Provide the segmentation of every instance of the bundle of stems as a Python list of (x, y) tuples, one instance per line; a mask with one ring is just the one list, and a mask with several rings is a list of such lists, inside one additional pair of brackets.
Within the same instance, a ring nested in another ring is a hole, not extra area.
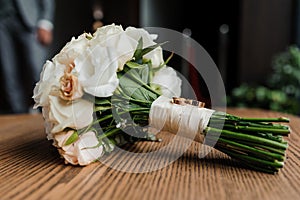
[[(150, 83), (151, 78), (157, 69), (153, 69), (149, 60), (143, 59), (143, 55), (154, 49), (157, 45), (144, 49), (137, 48), (133, 59), (125, 64), (124, 69), (118, 73), (119, 81), (119, 85), (112, 97), (103, 98), (95, 97), (95, 119), (89, 128), (97, 131), (99, 140), (103, 141), (108, 140), (116, 145), (122, 145), (129, 142), (135, 142), (141, 140), (157, 141), (156, 136), (148, 132), (147, 127), (149, 123), (149, 116), (152, 103), (162, 94), (156, 86)], [(279, 171), (284, 165), (288, 144), (284, 139), (290, 132), (289, 126), (280, 124), (289, 122), (289, 118), (244, 118), (236, 116), (223, 112), (215, 111), (210, 118), (208, 125), (203, 132), (197, 133), (205, 136), (204, 144), (212, 147), (226, 154), (232, 158), (253, 169), (269, 173), (274, 173)], [(166, 64), (165, 62), (162, 67)]]
[[(280, 124), (289, 122), (288, 118), (281, 117), (277, 118), (246, 118), (238, 117), (227, 113), (215, 111), (211, 117), (208, 126), (204, 132), (207, 145), (214, 144), (214, 148), (230, 156), (230, 157), (239, 161), (243, 164), (253, 169), (269, 173), (274, 173), (279, 171), (279, 169), (283, 167), (286, 156), (286, 151), (288, 147), (288, 143), (282, 138), (290, 133), (289, 126)], [(224, 126), (219, 129), (220, 123)]]

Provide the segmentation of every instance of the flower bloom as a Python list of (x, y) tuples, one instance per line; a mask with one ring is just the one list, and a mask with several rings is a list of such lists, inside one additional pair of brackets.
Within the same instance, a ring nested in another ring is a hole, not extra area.
[(54, 133), (59, 132), (67, 128), (80, 129), (85, 127), (89, 125), (93, 120), (93, 110), (94, 106), (93, 103), (87, 100), (83, 99), (79, 99), (75, 101), (69, 102), (70, 101), (65, 101), (55, 96), (49, 96), (50, 101), (49, 112), (48, 120), (53, 123), (53, 126), (49, 133)]
[(97, 29), (93, 36), (94, 37), (92, 42), (93, 44), (107, 47), (115, 55), (114, 60), (116, 60), (118, 64), (118, 69), (119, 71), (123, 70), (123, 68), (126, 62), (132, 59), (135, 50), (137, 45), (137, 40), (135, 40), (127, 35), (122, 26), (119, 26), (112, 24)]
[[(140, 28), (131, 27), (127, 27), (125, 31), (127, 35), (136, 41), (138, 41), (141, 37), (143, 40), (143, 48), (144, 48), (157, 44), (157, 43), (153, 41), (157, 38), (157, 35), (153, 34), (151, 34), (144, 29)], [(164, 64), (163, 53), (162, 48), (159, 46), (150, 52), (146, 54), (145, 54), (144, 58), (151, 60), (152, 66), (154, 68), (159, 67), (163, 62)]]
[(181, 95), (181, 85), (182, 81), (181, 80), (177, 75), (176, 71), (173, 68), (169, 67), (164, 67), (158, 71), (154, 74), (153, 79), (151, 83), (159, 86), (163, 95), (167, 97), (173, 98), (171, 97), (176, 96), (178, 96), (177, 97)]
[(77, 99), (83, 96), (83, 90), (81, 85), (79, 84), (78, 79), (78, 78), (71, 73), (71, 71), (74, 67), (74, 64), (70, 64), (70, 65), (69, 69), (65, 71), (64, 76), (63, 75), (60, 79), (60, 97), (65, 100), (72, 100)]
[[(149, 33), (145, 30), (141, 28), (128, 27), (124, 30), (122, 26), (118, 26), (113, 24), (100, 28), (94, 33), (92, 43), (97, 43), (97, 45), (105, 46), (110, 48), (115, 54), (115, 58), (118, 62), (118, 71), (123, 70), (124, 65), (127, 61), (131, 60), (136, 49), (139, 39), (142, 38), (143, 40), (143, 48), (145, 48), (157, 44), (154, 40), (158, 37), (157, 36)], [(145, 55), (145, 58), (151, 60), (153, 68), (160, 66), (164, 62), (163, 58), (162, 49), (161, 47), (157, 47), (157, 48), (150, 52)]]
[(85, 92), (92, 95), (96, 97), (106, 97), (111, 96), (117, 87), (119, 83), (119, 79), (117, 77), (117, 71), (118, 65), (116, 57), (113, 50), (112, 52), (108, 47), (103, 47), (100, 45), (96, 45), (98, 46), (93, 46), (87, 49), (84, 56), (79, 58), (74, 61), (76, 70), (78, 75), (78, 80), (82, 87)]
[(71, 131), (57, 133), (54, 137), (55, 143), (55, 145), (59, 148), (59, 152), (64, 159), (65, 159), (65, 163), (70, 163), (74, 165), (78, 164), (82, 166), (87, 165), (93, 162), (102, 156), (104, 152), (103, 145), (98, 143), (99, 142), (96, 136), (95, 132), (91, 131), (85, 133), (79, 136), (79, 137), (76, 141), (71, 144), (65, 145), (65, 144), (69, 138), (74, 132), (74, 130), (69, 130)]
[(48, 98), (53, 88), (58, 88), (59, 86), (59, 79), (63, 76), (64, 72), (64, 67), (61, 65), (54, 65), (54, 63), (50, 61), (46, 61), (46, 62), (43, 67), (43, 69), (41, 73), (39, 82), (36, 85), (33, 92), (34, 93), (33, 97), (35, 101), (34, 109), (40, 106), (44, 107), (49, 105), (49, 98)]

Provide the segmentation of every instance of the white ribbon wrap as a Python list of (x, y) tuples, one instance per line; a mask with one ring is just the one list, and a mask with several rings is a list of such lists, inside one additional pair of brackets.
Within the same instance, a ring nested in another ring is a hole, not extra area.
[[(192, 139), (201, 134), (207, 126), (209, 122), (211, 116), (215, 110), (203, 108), (200, 108), (196, 106), (190, 105), (182, 105), (174, 104), (170, 98), (163, 96), (161, 96), (153, 102), (151, 106), (149, 118), (149, 125), (159, 130), (168, 131), (175, 134), (179, 132), (183, 133), (185, 137), (188, 137)], [(202, 139), (203, 142), (203, 136)]]

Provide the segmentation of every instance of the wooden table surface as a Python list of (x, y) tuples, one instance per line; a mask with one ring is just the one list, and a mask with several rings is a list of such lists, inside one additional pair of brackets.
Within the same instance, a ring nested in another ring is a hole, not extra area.
[(141, 142), (125, 149), (128, 154), (117, 151), (106, 157), (103, 162), (97, 162), (85, 167), (66, 165), (60, 157), (57, 151), (45, 137), (42, 118), (40, 114), (26, 115), (8, 115), (0, 116), (0, 199), (129, 199), (162, 199), (166, 200), (183, 199), (219, 199), (282, 199), (300, 199), (300, 118), (298, 117), (264, 110), (228, 109), (226, 112), (242, 116), (255, 117), (271, 117), (286, 116), (291, 119), (290, 124), (292, 132), (288, 138), (289, 146), (287, 153), (287, 158), (284, 168), (277, 174), (267, 174), (243, 168), (239, 164), (220, 152), (206, 148), (205, 151), (210, 152), (203, 158), (199, 158), (200, 144), (193, 141), (187, 150), (178, 157), (176, 153), (186, 143), (185, 139), (180, 140), (172, 149), (151, 157), (149, 163), (149, 157), (136, 157), (130, 155), (145, 155), (151, 152), (156, 152), (168, 145), (174, 136), (168, 133), (160, 133), (159, 137), (163, 138), (163, 142)]

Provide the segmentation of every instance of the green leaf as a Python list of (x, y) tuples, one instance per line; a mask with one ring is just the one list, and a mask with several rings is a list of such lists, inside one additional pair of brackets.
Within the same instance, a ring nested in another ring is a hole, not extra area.
[(174, 52), (172, 52), (165, 62), (161, 65), (164, 65), (162, 66), (167, 65), (168, 62), (170, 61), (174, 54)]
[(131, 76), (133, 75), (137, 77), (145, 83), (143, 84), (147, 84), (149, 83), (150, 71), (151, 66), (151, 62), (148, 62), (143, 64), (139, 64), (135, 62), (130, 61), (125, 64), (129, 67), (128, 68), (124, 68), (123, 72), (119, 74), (121, 75), (117, 77), (121, 78), (124, 74), (130, 74)]
[(159, 43), (155, 44), (147, 47), (143, 49), (143, 41), (142, 37), (138, 40), (138, 44), (135, 51), (133, 56), (135, 61), (139, 63), (140, 63), (144, 55), (145, 55), (153, 50), (158, 47), (161, 46), (167, 42)]
[(141, 68), (139, 67), (144, 66), (140, 64), (135, 62), (129, 61), (127, 63), (126, 61), (126, 65), (130, 68), (132, 69), (137, 68)]
[(120, 80), (119, 85), (122, 89), (123, 93), (124, 91), (126, 95), (132, 98), (139, 99), (144, 99), (143, 96), (142, 91), (141, 93), (140, 89), (142, 86), (138, 83), (132, 80), (128, 74), (125, 74)]
[(137, 69), (138, 74), (139, 74), (142, 81), (146, 84), (150, 83), (149, 82), (149, 69), (148, 65), (143, 65), (138, 71)]
[(77, 131), (74, 131), (72, 135), (68, 138), (64, 145), (65, 146), (69, 145), (73, 143), (78, 140), (79, 137)]
[(112, 106), (95, 106), (94, 112), (101, 111), (103, 111), (108, 110), (112, 108)]
[(145, 67), (141, 69), (131, 69), (120, 78), (119, 86), (124, 93), (131, 98), (136, 99), (149, 101), (157, 98), (157, 95), (153, 93), (152, 89), (150, 87), (147, 83), (149, 70), (147, 66), (143, 66)]
[(136, 61), (140, 60), (141, 59), (143, 55), (142, 56), (143, 41), (142, 36), (138, 41), (138, 43), (135, 51), (133, 56)]
[(156, 48), (163, 45), (164, 44), (168, 42), (164, 42), (162, 43), (154, 44), (154, 45), (147, 47), (143, 49), (142, 48), (141, 56), (143, 56), (150, 52)]
[(102, 98), (96, 97), (95, 100), (95, 104), (98, 105), (107, 105), (105, 106), (110, 105), (111, 105), (111, 103), (109, 99), (107, 98)]

